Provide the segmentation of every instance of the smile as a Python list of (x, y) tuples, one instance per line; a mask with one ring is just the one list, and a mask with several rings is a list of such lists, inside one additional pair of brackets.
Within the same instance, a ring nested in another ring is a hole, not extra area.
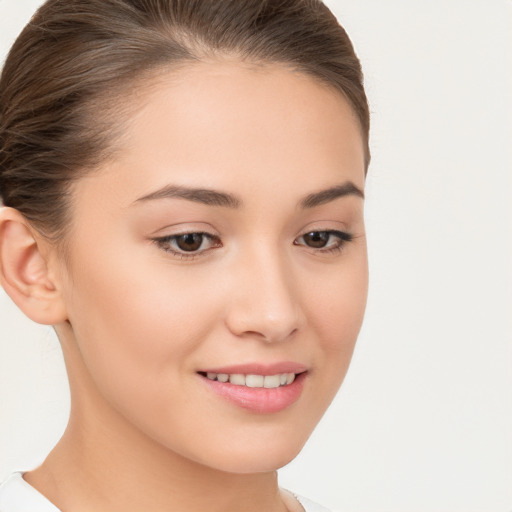
[(272, 375), (243, 374), (237, 373), (231, 374), (207, 372), (206, 377), (211, 380), (225, 383), (229, 382), (231, 384), (239, 386), (245, 386), (251, 388), (264, 388), (271, 389), (289, 385), (294, 382), (296, 375), (295, 373), (283, 373)]
[(266, 414), (276, 413), (285, 410), (297, 401), (301, 395), (309, 372), (305, 366), (293, 363), (283, 363), (269, 366), (255, 364), (251, 365), (241, 365), (198, 372), (207, 388), (222, 399), (237, 407), (248, 410), (253, 413)]

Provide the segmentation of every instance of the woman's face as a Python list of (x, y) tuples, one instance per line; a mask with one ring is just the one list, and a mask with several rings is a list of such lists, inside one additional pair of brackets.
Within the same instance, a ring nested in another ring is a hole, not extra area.
[(169, 451), (209, 467), (232, 472), (262, 472), (282, 466), (297, 454), (335, 395), (346, 372), (362, 320), (367, 290), (367, 258), (363, 218), (364, 152), (358, 122), (342, 95), (306, 76), (279, 66), (253, 66), (219, 62), (198, 64), (164, 78), (141, 93), (139, 109), (128, 124), (115, 160), (77, 182), (73, 189), (72, 226), (62, 288), (73, 335), (62, 346), (77, 346), (80, 361), (68, 360), (71, 382), (81, 366), (88, 376), (79, 392), (102, 424), (110, 422), (108, 411), (114, 409), (125, 422)]

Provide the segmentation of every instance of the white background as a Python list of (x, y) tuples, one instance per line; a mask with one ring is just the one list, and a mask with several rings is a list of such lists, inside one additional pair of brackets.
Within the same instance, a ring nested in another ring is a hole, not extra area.
[[(363, 64), (372, 114), (372, 159), (367, 190), (367, 221), (370, 247), (371, 285), (367, 316), (348, 376), (336, 400), (299, 458), (281, 472), (281, 484), (343, 512), (512, 512), (512, 120), (512, 2), (508, 0), (333, 0), (328, 2), (350, 34)], [(29, 324), (0, 290), (0, 480), (14, 469), (28, 468), (39, 462), (57, 439), (65, 426), (68, 404), (67, 384), (57, 341), (50, 329)], [(0, 0), (0, 59), (39, 2), (34, 0)]]

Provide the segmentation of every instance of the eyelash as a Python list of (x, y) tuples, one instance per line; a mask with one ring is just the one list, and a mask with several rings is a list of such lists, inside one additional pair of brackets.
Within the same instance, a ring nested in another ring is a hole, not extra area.
[[(151, 239), (159, 248), (168, 253), (181, 259), (191, 260), (203, 255), (212, 249), (223, 246), (219, 237), (205, 232), (188, 232)], [(350, 233), (337, 230), (310, 230), (294, 240), (294, 245), (302, 245), (315, 251), (322, 254), (331, 254), (341, 252), (346, 244), (352, 241), (354, 237)], [(210, 241), (213, 245), (205, 249), (192, 251), (188, 252), (183, 250), (172, 248), (171, 244), (175, 244), (180, 237), (184, 237), (188, 236), (201, 236), (201, 247), (205, 239)], [(335, 244), (317, 248), (309, 246), (298, 241), (309, 235), (323, 236), (327, 235), (328, 244), (332, 237), (338, 238)]]

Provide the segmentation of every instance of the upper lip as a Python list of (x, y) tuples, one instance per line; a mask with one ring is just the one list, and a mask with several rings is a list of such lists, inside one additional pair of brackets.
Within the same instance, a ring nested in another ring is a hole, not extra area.
[(287, 373), (293, 373), (298, 374), (307, 371), (307, 367), (305, 365), (295, 362), (286, 361), (282, 362), (279, 362), (267, 364), (263, 363), (256, 363), (238, 364), (220, 367), (205, 368), (198, 373), (236, 374), (255, 375), (266, 376)]

